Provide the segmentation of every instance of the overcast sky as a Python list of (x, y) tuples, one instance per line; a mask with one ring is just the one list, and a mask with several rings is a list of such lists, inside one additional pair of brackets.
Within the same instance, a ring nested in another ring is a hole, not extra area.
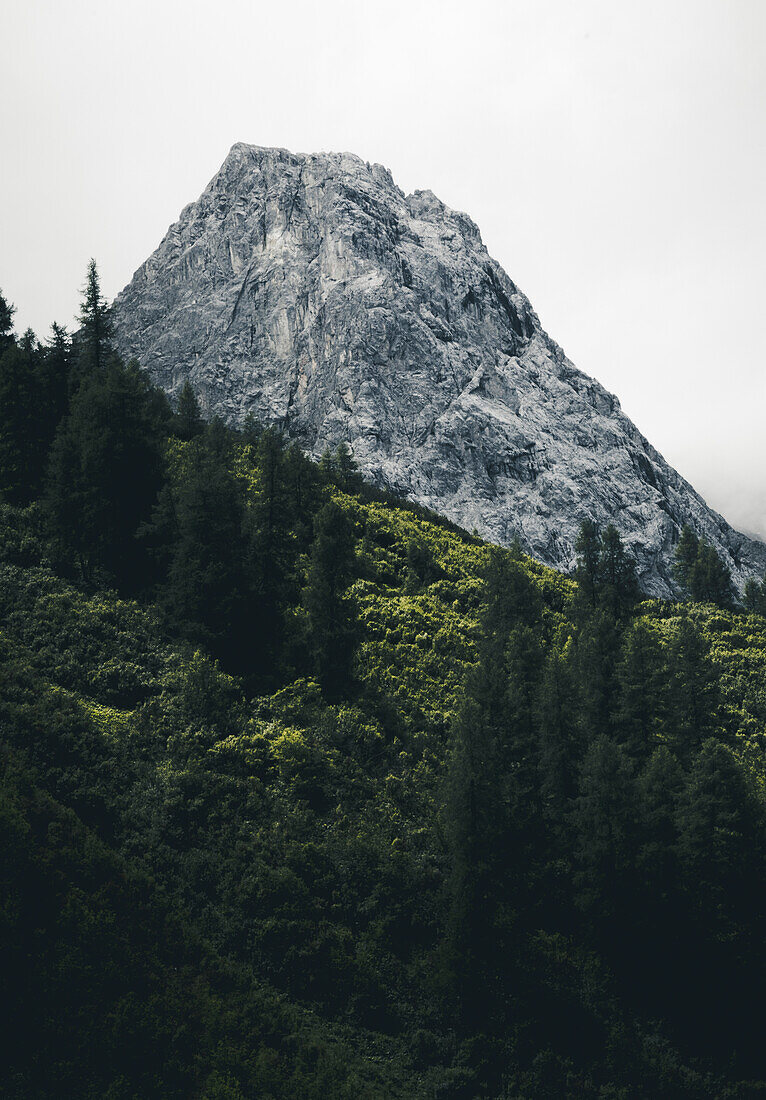
[(766, 537), (766, 354), (760, 334), (766, 297), (766, 0), (384, 0), (272, 0), (97, 0), (3, 0), (3, 60), (0, 69), (0, 288), (17, 307), (16, 327), (47, 334), (51, 320), (72, 324), (89, 256), (97, 257), (106, 295), (113, 298), (155, 247), (184, 205), (199, 195), (235, 140), (299, 151), (348, 150), (387, 165), (404, 191), (426, 188), (475, 219), (490, 252), (530, 298), (544, 326), (577, 365), (612, 390), (643, 433), (732, 524)]

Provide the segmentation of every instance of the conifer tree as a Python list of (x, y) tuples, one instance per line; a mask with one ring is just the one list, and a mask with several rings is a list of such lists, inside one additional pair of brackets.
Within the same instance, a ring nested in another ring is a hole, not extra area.
[(543, 815), (556, 831), (560, 832), (566, 827), (566, 817), (570, 803), (576, 792), (577, 775), (582, 753), (582, 739), (577, 719), (578, 696), (573, 664), (573, 642), (569, 637), (562, 648), (552, 647), (547, 657), (540, 691), (539, 714), (539, 749), (540, 793)]
[(665, 745), (660, 745), (651, 754), (637, 779), (640, 833), (640, 848), (637, 858), (637, 865), (641, 874), (644, 888), (650, 893), (653, 903), (668, 896), (676, 879), (676, 845), (677, 839), (676, 816), (679, 798), (684, 782), (684, 776), (678, 760)]
[(668, 711), (667, 736), (671, 747), (682, 763), (687, 762), (694, 749), (713, 731), (720, 692), (717, 676), (710, 660), (709, 646), (690, 618), (683, 615), (668, 650)]
[(310, 651), (313, 657), (314, 669), (328, 701), (338, 701), (349, 690), (352, 680), (352, 661), (358, 633), (355, 603), (346, 591), (352, 578), (355, 558), (355, 540), (350, 520), (337, 503), (330, 501), (318, 513), (315, 520), (315, 537), (311, 550), (304, 604), (308, 617)]
[(12, 340), (0, 357), (0, 493), (12, 503), (26, 503), (37, 493), (46, 452), (42, 448), (39, 382), (38, 372), (40, 352), (34, 340), (27, 337), (16, 344)]
[(13, 315), (15, 312), (15, 306), (8, 302), (0, 290), (0, 355), (13, 344)]
[(46, 511), (51, 528), (65, 559), (76, 565), (85, 581), (92, 581), (96, 570), (104, 570), (108, 576), (129, 587), (138, 583), (143, 571), (135, 538), (139, 528), (149, 517), (162, 481), (165, 432), (169, 414), (166, 398), (150, 384), (135, 362), (124, 366), (114, 359), (103, 371), (85, 376), (71, 403), (70, 413), (60, 425), (52, 448), (46, 485)]
[(638, 597), (639, 593), (635, 562), (625, 549), (618, 531), (614, 525), (608, 524), (601, 536), (599, 571), (601, 587), (601, 603), (615, 617), (623, 616), (631, 611)]
[(316, 465), (308, 459), (297, 443), (293, 442), (288, 446), (284, 455), (284, 473), (289, 514), (291, 518), (292, 527), (300, 552), (308, 549), (313, 530), (313, 519), (322, 502), (319, 476)]
[(731, 923), (743, 917), (755, 898), (751, 885), (757, 877), (762, 837), (759, 833), (758, 813), (753, 795), (741, 765), (730, 748), (713, 738), (708, 738), (701, 747), (680, 798), (677, 812), (678, 854), (687, 887), (697, 906), (701, 906), (717, 935), (728, 936), (732, 930)]
[(444, 807), (444, 816), (450, 855), (450, 890), (451, 898), (448, 933), (449, 966), (464, 1017), (469, 1027), (480, 1025), (486, 1007), (491, 961), (497, 942), (496, 929), (498, 878), (507, 823), (501, 782), (500, 739), (495, 717), (469, 694), (464, 700), (454, 725)]
[(645, 759), (655, 749), (655, 739), (666, 713), (666, 680), (662, 648), (655, 635), (645, 622), (639, 619), (630, 625), (623, 637), (621, 651), (617, 667), (617, 681), (618, 691), (614, 716), (617, 739), (625, 746), (633, 760)]
[(195, 392), (187, 377), (180, 392), (175, 413), (172, 424), (172, 429), (175, 435), (182, 440), (188, 441), (200, 435), (204, 429), (204, 425), (198, 400)]
[(101, 292), (100, 279), (95, 259), (91, 259), (89, 263), (80, 311), (81, 328), (76, 337), (77, 359), (77, 372), (74, 380), (77, 385), (84, 376), (104, 370), (113, 354), (112, 338), (114, 334), (109, 308)]
[(358, 467), (352, 456), (351, 451), (347, 443), (343, 442), (337, 446), (335, 454), (335, 477), (340, 488), (347, 492), (353, 492), (357, 487), (359, 482)]
[(43, 403), (45, 420), (45, 434), (48, 448), (62, 419), (66, 414), (68, 407), (69, 377), (72, 365), (72, 341), (65, 327), (54, 322), (51, 327), (51, 335), (42, 359), (41, 367)]
[(602, 578), (601, 573), (601, 541), (598, 527), (591, 519), (586, 519), (582, 523), (575, 545), (575, 549), (578, 556), (576, 569), (574, 574), (586, 605), (595, 608), (599, 598)]
[(258, 638), (261, 649), (256, 659), (260, 674), (268, 678), (274, 674), (284, 654), (285, 632), (284, 614), (293, 582), (296, 554), (292, 525), (295, 515), (291, 508), (285, 444), (282, 434), (276, 428), (268, 428), (260, 436), (256, 449), (256, 489), (253, 502), (247, 513), (246, 528), (248, 542), (247, 559), (254, 600), (258, 608), (259, 629)]
[(745, 585), (743, 597), (743, 604), (746, 610), (752, 613), (766, 616), (766, 578), (760, 583), (754, 578), (749, 578)]
[(697, 555), (690, 572), (688, 583), (690, 594), (694, 600), (714, 603), (728, 609), (733, 605), (734, 593), (730, 571), (713, 547), (704, 540), (700, 540)]
[(688, 525), (684, 525), (674, 553), (673, 575), (682, 592), (686, 595), (690, 594), (691, 575), (699, 550), (699, 540), (693, 529)]
[[(174, 491), (174, 513), (177, 533), (171, 550), (168, 576), (163, 595), (163, 603), (175, 628), (189, 638), (203, 641), (218, 655), (230, 656), (232, 633), (236, 633), (237, 620), (245, 594), (242, 529), (243, 514), (241, 497), (235, 481), (213, 447), (200, 439), (193, 445), (185, 475)], [(260, 624), (253, 622), (253, 629), (257, 630)]]
[(590, 919), (597, 941), (612, 949), (631, 906), (631, 875), (635, 858), (636, 836), (636, 792), (632, 763), (622, 747), (608, 736), (600, 735), (591, 744), (586, 753), (580, 770), (579, 791), (572, 810), (571, 823), (575, 836), (576, 880), (579, 904)]
[(597, 607), (581, 625), (577, 636), (576, 663), (580, 700), (580, 716), (583, 732), (589, 739), (598, 735), (611, 734), (614, 730), (614, 711), (617, 688), (617, 667), (620, 651), (620, 631), (618, 621), (608, 612)]

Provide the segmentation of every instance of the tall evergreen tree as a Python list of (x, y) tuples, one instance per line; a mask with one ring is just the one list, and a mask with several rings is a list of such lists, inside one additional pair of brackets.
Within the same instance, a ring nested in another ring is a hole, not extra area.
[(58, 430), (51, 452), (46, 489), (46, 510), (51, 528), (65, 558), (76, 565), (84, 579), (90, 582), (98, 569), (129, 588), (140, 582), (144, 569), (135, 537), (140, 525), (148, 519), (162, 482), (165, 433), (169, 412), (165, 395), (153, 388), (137, 365), (112, 361), (103, 371), (86, 376), (71, 403), (71, 411)]
[(310, 645), (315, 671), (327, 700), (335, 702), (348, 692), (352, 681), (352, 661), (358, 633), (356, 606), (346, 590), (352, 579), (355, 559), (355, 540), (352, 526), (345, 512), (331, 500), (318, 513), (315, 520), (315, 536), (311, 551), (304, 602), (308, 617)]
[(580, 772), (579, 791), (571, 815), (571, 825), (575, 836), (576, 880), (579, 904), (587, 916), (595, 942), (612, 952), (618, 942), (633, 900), (632, 877), (636, 846), (636, 793), (632, 762), (620, 745), (609, 737), (601, 735), (592, 742), (585, 755)]
[(666, 733), (670, 746), (683, 764), (687, 761), (694, 750), (713, 730), (720, 693), (718, 678), (710, 660), (709, 646), (690, 618), (683, 615), (668, 650), (668, 718)]
[(574, 575), (585, 603), (592, 608), (596, 608), (599, 598), (602, 578), (601, 567), (601, 540), (598, 527), (594, 521), (587, 519), (582, 522), (575, 545), (577, 556), (577, 564)]
[(73, 379), (76, 386), (85, 376), (104, 370), (113, 354), (112, 338), (114, 333), (108, 305), (101, 292), (100, 279), (95, 259), (89, 261), (80, 312), (81, 327), (75, 339), (76, 349), (76, 372)]
[(0, 355), (12, 345), (14, 341), (13, 334), (13, 315), (15, 312), (15, 306), (8, 302), (0, 290)]
[(673, 575), (683, 594), (690, 595), (691, 576), (693, 568), (699, 551), (699, 540), (693, 529), (688, 525), (684, 525), (674, 553)]
[(255, 615), (247, 625), (248, 586), (245, 574), (245, 545), (243, 535), (244, 509), (241, 491), (220, 452), (220, 442), (209, 427), (203, 436), (192, 441), (184, 474), (172, 490), (172, 501), (164, 500), (153, 518), (158, 530), (171, 532), (167, 581), (161, 590), (161, 600), (172, 624), (178, 632), (194, 641), (201, 641), (230, 665), (234, 662), (237, 671), (249, 671), (251, 653), (250, 645), (262, 626)]
[(246, 518), (248, 567), (255, 601), (258, 607), (259, 629), (257, 639), (262, 647), (256, 661), (261, 676), (269, 678), (274, 675), (284, 656), (285, 642), (285, 611), (294, 582), (297, 551), (292, 522), (299, 519), (293, 510), (288, 479), (288, 465), (284, 437), (276, 428), (269, 428), (260, 435), (255, 451), (257, 476), (254, 498)]
[(42, 449), (39, 380), (38, 374), (40, 351), (31, 338), (17, 343), (11, 342), (0, 356), (0, 493), (12, 503), (26, 503), (37, 493), (46, 452)]
[(200, 435), (204, 429), (204, 425), (198, 400), (195, 392), (187, 377), (179, 395), (176, 408), (171, 427), (173, 432), (178, 438), (188, 441)]
[(539, 714), (539, 751), (540, 791), (543, 814), (555, 831), (560, 833), (568, 827), (567, 814), (571, 800), (575, 796), (578, 770), (582, 754), (582, 736), (577, 718), (578, 700), (576, 679), (574, 673), (573, 642), (569, 637), (562, 649), (555, 645), (548, 653), (540, 691)]
[(743, 597), (743, 603), (746, 610), (759, 615), (766, 616), (766, 576), (760, 583), (754, 578), (749, 578), (745, 585)]
[(639, 591), (635, 561), (625, 549), (619, 533), (614, 525), (609, 524), (601, 534), (600, 559), (601, 604), (615, 617), (623, 616), (631, 611), (639, 595)]
[(645, 622), (639, 619), (630, 625), (623, 637), (621, 651), (617, 667), (617, 680), (618, 690), (614, 714), (616, 735), (634, 760), (646, 759), (656, 747), (656, 738), (666, 714), (666, 678), (662, 648), (655, 635)]
[(693, 600), (713, 603), (728, 609), (733, 605), (734, 593), (730, 571), (713, 547), (704, 540), (700, 540), (697, 555), (690, 571), (688, 585), (690, 594)]

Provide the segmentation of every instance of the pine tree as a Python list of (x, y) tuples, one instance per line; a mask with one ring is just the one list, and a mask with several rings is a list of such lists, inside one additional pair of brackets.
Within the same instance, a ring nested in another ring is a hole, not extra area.
[(159, 596), (174, 629), (192, 641), (204, 643), (230, 666), (235, 663), (238, 671), (250, 671), (250, 641), (264, 626), (255, 615), (247, 626), (248, 590), (245, 569), (245, 545), (243, 535), (244, 506), (240, 489), (220, 451), (220, 441), (208, 431), (191, 442), (183, 475), (172, 490), (172, 505), (166, 494), (155, 511), (154, 522), (156, 532), (169, 531), (172, 540), (168, 551), (168, 574)]
[(685, 525), (681, 532), (680, 538), (674, 553), (673, 575), (683, 594), (689, 595), (692, 571), (699, 551), (699, 539), (695, 533), (689, 525)]
[(680, 798), (677, 815), (678, 839), (678, 854), (687, 888), (696, 906), (703, 907), (705, 918), (718, 935), (725, 937), (732, 933), (732, 922), (752, 914), (747, 912), (755, 899), (752, 887), (758, 876), (758, 864), (761, 859), (760, 811), (741, 765), (730, 748), (713, 738), (708, 738), (701, 747)]
[(614, 729), (614, 712), (617, 693), (617, 665), (619, 657), (621, 637), (618, 623), (611, 614), (599, 608), (592, 612), (582, 624), (576, 638), (576, 666), (581, 704), (580, 717), (584, 734), (591, 738), (600, 734), (611, 734)]
[(568, 809), (576, 791), (577, 774), (582, 754), (582, 740), (577, 719), (578, 696), (573, 664), (573, 639), (568, 638), (563, 648), (553, 647), (547, 657), (541, 688), (538, 714), (539, 732), (539, 781), (543, 815), (558, 833), (565, 829)]
[(620, 745), (602, 734), (592, 742), (585, 755), (580, 771), (579, 790), (571, 815), (571, 826), (575, 835), (576, 881), (579, 905), (588, 916), (597, 942), (611, 950), (618, 941), (632, 902), (632, 874), (636, 845), (636, 789), (631, 761)]
[(356, 607), (346, 590), (352, 578), (355, 559), (355, 539), (350, 521), (339, 505), (331, 501), (320, 510), (315, 519), (315, 538), (312, 546), (304, 602), (308, 618), (310, 651), (313, 656), (314, 669), (328, 701), (336, 702), (348, 692), (352, 681), (352, 661), (358, 633)]
[(289, 513), (298, 551), (305, 552), (308, 548), (312, 535), (314, 518), (322, 503), (320, 480), (316, 465), (307, 458), (297, 443), (293, 442), (288, 446), (284, 455), (284, 474)]
[(50, 446), (60, 423), (68, 409), (69, 379), (72, 366), (72, 341), (65, 327), (54, 322), (50, 339), (44, 353), (40, 368), (43, 411), (45, 422), (46, 454)]
[(672, 891), (677, 872), (676, 855), (677, 830), (676, 815), (679, 797), (684, 783), (684, 775), (677, 759), (666, 746), (660, 745), (649, 757), (637, 780), (640, 832), (640, 847), (637, 862), (644, 888), (649, 891), (654, 901), (667, 895)]
[(670, 746), (681, 761), (685, 762), (696, 747), (711, 733), (715, 726), (715, 716), (719, 701), (719, 689), (718, 678), (710, 660), (708, 644), (690, 619), (685, 614), (681, 619), (668, 651), (668, 719), (666, 729)]
[(112, 338), (114, 334), (109, 308), (101, 293), (100, 280), (95, 259), (89, 261), (80, 314), (81, 328), (76, 337), (76, 354), (77, 368), (74, 380), (76, 386), (87, 375), (100, 372), (105, 369), (113, 354)]
[(499, 866), (502, 858), (507, 819), (501, 776), (499, 732), (494, 718), (469, 694), (462, 704), (453, 729), (444, 808), (444, 816), (450, 856), (450, 909), (448, 935), (449, 966), (460, 1003), (462, 1015), (471, 1030), (480, 1026), (487, 1007), (488, 983), (494, 970), (492, 957), (497, 949), (497, 902)]
[(764, 869), (764, 819), (762, 801), (755, 796), (751, 781), (732, 749), (711, 737), (701, 747), (679, 798), (676, 818), (680, 880), (686, 899), (684, 935), (680, 943), (681, 983), (684, 993), (678, 1014), (706, 1049), (725, 1057), (737, 1056), (760, 1061), (763, 1040), (762, 1015), (753, 1007), (760, 1004), (766, 970), (763, 947), (765, 911), (762, 886)]
[(14, 343), (13, 332), (13, 316), (16, 307), (8, 302), (0, 290), (0, 356)]
[(274, 675), (284, 656), (285, 644), (285, 612), (293, 587), (298, 548), (293, 533), (293, 522), (299, 520), (291, 505), (286, 448), (282, 434), (276, 428), (268, 428), (260, 436), (255, 453), (257, 474), (254, 498), (246, 518), (248, 568), (260, 626), (258, 639), (261, 646), (256, 663), (261, 676), (268, 678)]
[(35, 496), (39, 486), (46, 451), (42, 450), (39, 381), (38, 373), (40, 353), (33, 339), (26, 338), (16, 344), (12, 340), (0, 357), (0, 492), (10, 503), (26, 503)]
[(194, 390), (187, 377), (180, 392), (172, 425), (173, 433), (182, 440), (188, 441), (200, 435), (204, 429), (204, 425), (198, 400)]
[(639, 595), (639, 590), (634, 559), (625, 550), (619, 533), (614, 525), (608, 524), (601, 536), (599, 571), (601, 587), (601, 603), (613, 616), (619, 617), (630, 613)]
[(113, 360), (103, 371), (86, 376), (72, 400), (70, 412), (60, 426), (52, 447), (46, 484), (46, 511), (51, 529), (65, 559), (76, 565), (85, 581), (91, 581), (97, 569), (130, 588), (140, 582), (144, 568), (136, 538), (137, 530), (149, 517), (162, 482), (165, 433), (169, 412), (165, 395), (153, 388), (135, 362), (126, 367)]
[(579, 587), (580, 592), (586, 605), (595, 608), (598, 602), (602, 583), (601, 560), (601, 540), (598, 526), (591, 519), (586, 519), (582, 523), (575, 545), (577, 556), (577, 564), (574, 575)]
[(338, 445), (335, 454), (335, 467), (337, 482), (340, 488), (346, 492), (353, 492), (359, 485), (359, 477), (357, 465), (353, 458), (348, 444), (343, 442)]
[(745, 584), (743, 596), (743, 604), (746, 610), (752, 614), (761, 614), (764, 603), (764, 593), (762, 584), (753, 578), (749, 578)]
[(734, 593), (730, 571), (713, 547), (704, 540), (700, 540), (697, 555), (690, 572), (688, 583), (690, 594), (694, 600), (713, 603), (728, 609), (733, 605)]
[(666, 681), (662, 648), (655, 635), (646, 622), (639, 619), (630, 625), (622, 640), (622, 647), (617, 667), (618, 694), (614, 715), (617, 737), (634, 760), (642, 760), (652, 753), (666, 712)]

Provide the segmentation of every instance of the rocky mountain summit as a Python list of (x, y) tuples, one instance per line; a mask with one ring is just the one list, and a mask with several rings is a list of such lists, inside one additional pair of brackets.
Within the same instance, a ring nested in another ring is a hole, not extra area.
[(279, 424), (315, 456), (345, 440), (367, 477), (507, 546), (516, 537), (537, 559), (563, 570), (573, 566), (576, 534), (583, 518), (615, 523), (638, 561), (643, 585), (650, 594), (669, 595), (672, 552), (684, 522), (710, 541), (731, 568), (736, 584), (766, 569), (766, 546), (733, 530), (649, 444), (602, 386), (576, 369), (542, 327), (528, 300), (489, 255), (471, 218), (448, 208), (429, 190), (404, 195), (386, 169), (349, 154), (298, 154), (237, 143), (201, 197), (188, 206), (113, 305), (119, 349), (134, 356), (171, 395), (189, 378), (206, 410), (236, 424), (252, 411), (260, 421)]

